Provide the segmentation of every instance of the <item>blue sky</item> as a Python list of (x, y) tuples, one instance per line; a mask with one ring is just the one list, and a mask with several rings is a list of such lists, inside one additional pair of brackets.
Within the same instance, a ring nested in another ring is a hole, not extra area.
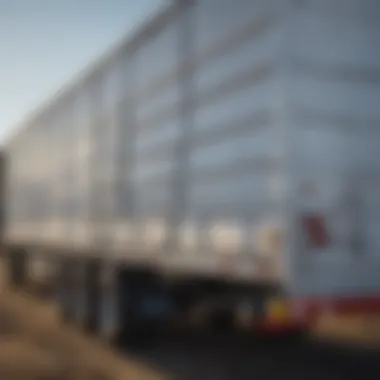
[(100, 55), (110, 46), (160, 6), (165, 0), (0, 0), (0, 143), (23, 118), (26, 114), (45, 100), (86, 65)]

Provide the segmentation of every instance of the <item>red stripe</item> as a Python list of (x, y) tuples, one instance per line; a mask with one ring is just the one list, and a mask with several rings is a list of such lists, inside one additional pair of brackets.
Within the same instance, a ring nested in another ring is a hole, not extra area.
[(292, 332), (298, 332), (303, 331), (308, 327), (305, 324), (294, 321), (290, 321), (282, 323), (274, 323), (269, 321), (265, 321), (257, 322), (258, 321), (254, 322), (252, 326), (255, 331), (274, 334), (278, 334)]
[(380, 315), (380, 297), (354, 297), (352, 298), (340, 298), (330, 299), (326, 298), (293, 300), (289, 300), (290, 311), (293, 307), (294, 314), (293, 319), (282, 322), (274, 322), (269, 320), (253, 321), (252, 328), (256, 331), (271, 334), (278, 334), (290, 332), (299, 332), (307, 330), (323, 312), (329, 311), (339, 315), (376, 314)]
[(330, 310), (335, 313), (344, 314), (371, 313), (380, 313), (380, 297), (357, 297), (353, 298), (347, 298), (325, 299), (319, 299), (297, 300), (293, 304), (296, 309), (300, 308), (304, 310), (304, 317), (311, 317), (317, 313), (317, 314), (322, 311)]

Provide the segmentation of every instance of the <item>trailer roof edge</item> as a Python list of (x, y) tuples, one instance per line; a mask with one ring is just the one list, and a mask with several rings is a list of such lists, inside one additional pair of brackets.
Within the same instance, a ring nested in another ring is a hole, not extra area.
[(2, 149), (5, 149), (20, 137), (40, 117), (52, 106), (58, 102), (71, 91), (75, 91), (83, 82), (105, 69), (106, 66), (123, 54), (138, 45), (140, 41), (150, 35), (154, 30), (159, 29), (170, 14), (181, 5), (181, 1), (173, 1), (163, 5), (147, 16), (145, 20), (140, 22), (124, 33), (122, 37), (104, 51), (105, 52), (91, 61), (76, 73), (56, 91), (51, 94), (36, 107), (26, 114), (22, 121), (15, 125), (1, 143)]

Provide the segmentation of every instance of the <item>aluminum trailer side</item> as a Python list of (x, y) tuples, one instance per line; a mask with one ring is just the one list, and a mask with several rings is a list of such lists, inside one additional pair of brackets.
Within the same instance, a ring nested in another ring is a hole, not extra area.
[(339, 304), (378, 305), (379, 290), (380, 206), (378, 194), (380, 167), (379, 99), (380, 91), (380, 55), (376, 45), (380, 30), (380, 6), (376, 0), (199, 0), (173, 3), (81, 76), (29, 120), (25, 128), (8, 143), (7, 150), (10, 158), (7, 239), (9, 244), (75, 253), (80, 257), (96, 256), (128, 267), (137, 265), (177, 277), (186, 276), (224, 282), (226, 278), (256, 289), (270, 286), (277, 289), (291, 301), (285, 308), (289, 319), (306, 320), (318, 310)]
[[(218, 14), (214, 14), (215, 2), (197, 2), (187, 6), (180, 2), (167, 8), (155, 20), (118, 50), (109, 60), (92, 70), (35, 116), (27, 127), (9, 143), (8, 150), (11, 157), (11, 198), (15, 205), (9, 212), (9, 240), (87, 250), (101, 247), (108, 257), (158, 261), (159, 266), (207, 273), (224, 274), (226, 261), (233, 256), (236, 266), (230, 272), (256, 282), (257, 275), (273, 280), (282, 275), (276, 269), (277, 261), (256, 253), (257, 247), (252, 234), (276, 211), (277, 196), (270, 186), (270, 181), (277, 177), (275, 133), (281, 97), (280, 48), (282, 36), (281, 12), (276, 1), (262, 2), (242, 1), (239, 8), (226, 0)], [(261, 259), (267, 269), (259, 268)]]
[(7, 167), (6, 158), (3, 152), (1, 150), (0, 155), (0, 244), (3, 244), (4, 227), (5, 221), (5, 200), (6, 186), (5, 182), (6, 176), (6, 169)]

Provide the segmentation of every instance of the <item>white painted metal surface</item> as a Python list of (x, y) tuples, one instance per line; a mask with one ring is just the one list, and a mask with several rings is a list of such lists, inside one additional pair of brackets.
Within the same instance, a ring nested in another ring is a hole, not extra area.
[[(182, 1), (168, 7), (156, 18), (48, 106), (7, 146), (11, 156), (8, 239), (47, 243), (85, 250), (100, 249), (110, 258), (145, 261), (168, 270), (232, 276), (250, 281), (283, 281), (294, 295), (379, 291), (380, 212), (378, 190), (380, 186), (380, 56), (376, 40), (380, 33), (380, 6), (377, 0), (198, 0), (185, 5)], [(317, 249), (306, 246), (306, 233), (299, 221), (306, 212), (313, 212), (324, 218), (331, 240), (327, 246)], [(357, 209), (348, 201), (349, 190), (356, 192)], [(352, 238), (360, 233), (363, 245), (352, 247)], [(42, 195), (43, 213), (30, 206), (40, 204)]]
[[(375, 0), (356, 1), (352, 0), (309, 0), (296, 7), (293, 15), (291, 60), (293, 71), (289, 73), (291, 114), (290, 121), (293, 129), (292, 138), (292, 176), (296, 193), (292, 202), (293, 214), (299, 218), (306, 212), (314, 212), (324, 217), (330, 237), (329, 245), (317, 249), (307, 246), (303, 227), (295, 220), (296, 225), (293, 249), (293, 262), (292, 290), (299, 294), (333, 295), (378, 293), (380, 286), (380, 196), (379, 190), (380, 170), (380, 52), (378, 48), (378, 38), (380, 34), (380, 3)], [(304, 183), (312, 183), (312, 188), (307, 189)]]

